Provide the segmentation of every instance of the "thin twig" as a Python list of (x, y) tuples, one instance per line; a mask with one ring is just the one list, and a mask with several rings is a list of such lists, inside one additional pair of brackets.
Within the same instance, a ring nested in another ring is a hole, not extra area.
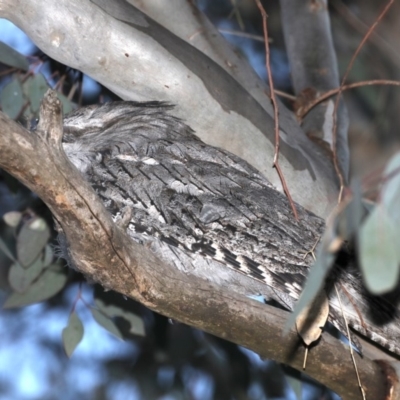
[(338, 201), (340, 204), (342, 197), (344, 186), (344, 178), (341, 170), (338, 164), (337, 150), (336, 146), (337, 140), (337, 113), (340, 99), (342, 91), (342, 88), (344, 85), (356, 59), (362, 48), (365, 43), (371, 35), (378, 24), (380, 22), (391, 6), (395, 0), (389, 0), (383, 10), (369, 29), (358, 46), (352, 57), (348, 66), (344, 74), (336, 99), (332, 116), (333, 120), (333, 130), (332, 145), (333, 159), (335, 170), (339, 179), (340, 185), (340, 191)]
[[(333, 96), (341, 92), (352, 89), (360, 87), (378, 85), (387, 85), (400, 86), (400, 81), (387, 80), (381, 79), (371, 80), (357, 82), (350, 84), (344, 85), (341, 87), (327, 91), (315, 99), (311, 102), (304, 108), (299, 116), (302, 120), (306, 114), (313, 108), (320, 103)], [(278, 93), (275, 89), (275, 92), (279, 95), (289, 98), (290, 95), (287, 95), (282, 92)]]
[[(368, 31), (369, 27), (366, 23), (361, 20), (353, 11), (340, 0), (331, 0), (330, 3), (338, 13), (341, 18), (345, 21), (355, 30), (362, 35)], [(382, 36), (378, 33), (374, 32), (370, 39), (371, 43), (373, 43), (377, 49), (381, 52), (386, 55), (397, 68), (400, 68), (400, 57), (398, 53), (394, 47)]]
[(10, 74), (16, 71), (18, 71), (18, 68), (14, 67), (12, 67), (10, 68), (5, 70), (0, 73), (0, 77)]
[(318, 237), (313, 246), (312, 245), (312, 249), (306, 252), (303, 257), (303, 260), (310, 254), (312, 257), (314, 261), (316, 261), (315, 250), (321, 238), (322, 237)]
[(365, 392), (363, 387), (361, 383), (361, 381), (356, 363), (353, 350), (350, 333), (347, 321), (343, 308), (340, 295), (336, 285), (334, 285), (335, 289), (339, 302), (346, 329), (347, 337), (348, 335), (350, 353), (355, 370), (359, 387), (362, 395), (363, 400), (366, 400)]
[(279, 134), (279, 113), (278, 106), (275, 94), (271, 68), (270, 65), (270, 55), (269, 42), (267, 20), (268, 16), (264, 8), (259, 0), (255, 0), (261, 14), (263, 22), (263, 27), (264, 39), (266, 55), (266, 66), (268, 77), (270, 89), (270, 94), (271, 100), (274, 110), (274, 120), (275, 142), (275, 150), (274, 155), (273, 166), (276, 169), (282, 184), (283, 189), (288, 199), (292, 209), (295, 219), (298, 220), (298, 214), (294, 203), (288, 188), (282, 171), (278, 162), (279, 154), (280, 137)]
[(74, 300), (70, 311), (70, 315), (74, 312), (75, 312), (78, 301), (81, 299), (82, 291), (82, 282), (80, 282), (79, 285), (77, 293)]
[(241, 30), (244, 30), (244, 23), (242, 17), (240, 13), (240, 11), (236, 3), (236, 0), (231, 0), (231, 3), (233, 8), (232, 12), (235, 16), (239, 26)]
[(264, 40), (263, 36), (253, 34), (245, 32), (238, 31), (225, 29), (218, 29), (218, 30), (220, 33), (230, 35), (242, 37), (242, 38), (254, 40), (263, 42)]
[(294, 101), (296, 100), (296, 96), (288, 94), (288, 93), (275, 89), (274, 91), (276, 95), (277, 95), (284, 98)]
[(305, 370), (306, 368), (307, 359), (308, 355), (309, 346), (306, 346), (305, 348), (305, 352), (303, 362), (302, 369)]

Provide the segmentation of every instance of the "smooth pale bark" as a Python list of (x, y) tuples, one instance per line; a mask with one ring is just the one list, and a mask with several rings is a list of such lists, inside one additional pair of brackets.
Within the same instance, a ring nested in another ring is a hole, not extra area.
[[(217, 63), (178, 37), (174, 35), (129, 4), (121, 0), (83, 0), (61, 0), (56, 2), (33, 0), (0, 0), (0, 16), (10, 20), (24, 30), (40, 49), (58, 61), (84, 72), (104, 85), (124, 99), (147, 100), (165, 100), (177, 105), (175, 114), (183, 118), (205, 142), (224, 148), (242, 157), (258, 169), (279, 189), (280, 181), (272, 165), (275, 141), (270, 103), (265, 86), (260, 81), (258, 89), (254, 74), (247, 90), (238, 82), (240, 75), (231, 76), (221, 66), (221, 60)], [(337, 181), (331, 162), (316, 144), (308, 139), (297, 124), (293, 115), (281, 105), (280, 110), (280, 163), (294, 200), (321, 216), (326, 217), (337, 200)], [(230, 69), (242, 69), (245, 62), (237, 58), (236, 62), (226, 61), (234, 66)], [(249, 73), (245, 72), (240, 80), (245, 80)]]
[[(337, 58), (333, 43), (327, 1), (323, 0), (316, 1), (312, 0), (280, 0), (282, 15), (282, 22), (287, 52), (291, 67), (292, 81), (296, 96), (309, 92), (307, 96), (315, 96), (340, 86)], [(347, 111), (342, 100), (340, 101), (337, 114), (335, 140), (333, 136), (333, 112), (336, 99), (332, 98), (320, 104), (308, 113), (302, 122), (302, 127), (307, 135), (317, 141), (324, 141), (328, 147), (332, 148), (335, 141), (338, 157), (338, 164), (341, 170), (345, 183), (348, 179), (349, 169), (348, 126), (349, 125)]]

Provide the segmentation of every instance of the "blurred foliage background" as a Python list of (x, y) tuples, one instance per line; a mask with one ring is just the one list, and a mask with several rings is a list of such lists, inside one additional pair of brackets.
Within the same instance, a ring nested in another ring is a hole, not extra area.
[[(57, 258), (57, 248), (51, 215), (39, 198), (0, 169), (0, 301), (4, 308), (0, 313), (0, 399), (30, 400), (39, 399), (113, 399), (194, 399), (334, 399), (338, 397), (300, 373), (267, 360), (262, 360), (252, 352), (156, 314), (131, 300), (88, 283), (80, 274), (67, 268), (64, 260)], [(49, 58), (33, 45), (16, 27), (4, 20), (0, 20), (0, 91), (1, 110), (27, 127), (34, 127), (41, 99), (48, 86), (58, 89), (66, 112), (79, 106), (118, 99), (115, 95), (88, 77)], [(400, 126), (400, 89), (390, 86), (369, 86), (344, 93), (349, 112), (352, 175), (365, 178), (381, 167), (400, 146), (400, 135), (396, 128)], [(260, 76), (266, 80), (261, 18), (254, 0), (197, 0), (198, 4), (236, 50), (244, 54)], [(400, 5), (396, 2), (360, 54), (349, 77), (349, 83), (369, 79), (399, 79), (400, 70), (399, 31)], [(333, 34), (340, 68), (343, 73), (360, 41), (381, 10), (382, 3), (370, 0), (331, 0), (329, 4)], [(276, 88), (291, 94), (290, 68), (287, 61), (277, 1), (262, 1), (269, 15), (269, 35), (271, 39), (272, 70)], [(289, 100), (283, 100), (290, 109), (293, 105)], [(70, 360), (65, 354), (74, 352)], [(9, 47), (19, 52), (12, 53)]]

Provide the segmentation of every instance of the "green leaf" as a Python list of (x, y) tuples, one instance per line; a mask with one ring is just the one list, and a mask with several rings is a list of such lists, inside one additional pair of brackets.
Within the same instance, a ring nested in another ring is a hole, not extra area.
[(0, 236), (0, 249), (8, 258), (14, 262), (17, 262), (16, 258), (14, 257), (12, 253), (8, 248), (6, 244)]
[(367, 215), (371, 213), (375, 207), (376, 205), (376, 203), (367, 199), (364, 198), (362, 201), (362, 204), (365, 211)]
[(26, 291), (35, 279), (39, 277), (42, 272), (44, 268), (44, 263), (40, 256), (32, 265), (27, 268), (23, 268), (19, 263), (15, 263), (10, 267), (8, 275), (8, 280), (11, 288), (17, 292), (22, 293)]
[(44, 267), (46, 267), (50, 265), (53, 260), (54, 256), (53, 250), (52, 249), (50, 245), (46, 245), (44, 251), (43, 261)]
[[(295, 395), (297, 400), (302, 400), (302, 395), (303, 381), (301, 375), (300, 371), (298, 377), (293, 376), (286, 374), (286, 379), (289, 385), (292, 389)], [(292, 370), (291, 373), (293, 374)]]
[(385, 169), (385, 177), (389, 177), (382, 191), (382, 202), (386, 207), (389, 211), (389, 214), (392, 214), (391, 211), (396, 212), (396, 216), (400, 216), (400, 151), (391, 158)]
[(337, 227), (338, 235), (345, 240), (349, 240), (355, 235), (359, 228), (363, 219), (366, 215), (366, 211), (364, 206), (362, 202), (362, 191), (361, 182), (358, 180), (354, 180), (351, 184), (352, 199), (349, 201), (345, 207), (336, 218)]
[(28, 99), (30, 103), (30, 107), (32, 114), (37, 116), (39, 111), (40, 105), (45, 93), (50, 88), (46, 80), (42, 74), (38, 73), (38, 74), (29, 77), (23, 84), (23, 91), (25, 95)]
[(29, 228), (36, 231), (45, 231), (48, 229), (45, 220), (41, 218), (36, 218), (31, 222), (29, 224)]
[(72, 353), (73, 353), (77, 346), (81, 341), (83, 337), (84, 332), (84, 328), (82, 323), (75, 311), (69, 317), (68, 325), (63, 329), (62, 333), (62, 337), (64, 349), (68, 357), (71, 357)]
[(141, 317), (127, 309), (122, 308), (112, 304), (106, 304), (101, 298), (96, 298), (95, 301), (96, 306), (106, 315), (111, 318), (120, 317), (124, 319), (129, 322), (130, 326), (129, 333), (141, 336), (145, 336), (145, 331), (143, 319)]
[(58, 92), (57, 91), (57, 95), (62, 104), (63, 108), (63, 114), (65, 115), (69, 113), (75, 108), (74, 103), (73, 103), (66, 97), (62, 94)]
[(359, 244), (359, 255), (361, 267), (365, 284), (367, 288), (372, 294), (381, 295), (394, 289), (398, 281), (399, 273), (399, 265), (398, 238), (395, 225), (392, 219), (388, 214), (383, 204), (378, 204), (361, 227), (358, 238)]
[[(395, 230), (394, 235), (396, 238), (400, 238), (400, 151), (391, 158), (385, 170), (385, 175), (388, 179), (382, 190), (381, 197), (381, 201), (385, 208)], [(398, 261), (400, 265), (400, 246), (397, 246), (398, 256)]]
[(8, 212), (3, 215), (3, 219), (8, 226), (16, 228), (20, 222), (22, 218), (22, 213), (20, 212), (15, 211), (12, 211)]
[(287, 332), (294, 324), (297, 318), (304, 308), (310, 304), (321, 290), (325, 282), (325, 280), (333, 265), (337, 254), (330, 250), (331, 245), (336, 239), (334, 232), (334, 226), (328, 226), (321, 240), (321, 244), (318, 246), (316, 254), (316, 261), (310, 269), (304, 288), (300, 297), (288, 319), (285, 325), (285, 332)]
[(22, 227), (17, 238), (17, 257), (22, 266), (28, 266), (35, 261), (46, 245), (50, 237), (50, 230), (43, 218), (34, 217)]
[[(38, 116), (39, 111), (41, 103), (46, 92), (50, 88), (45, 78), (42, 74), (37, 74), (29, 77), (23, 84), (23, 92), (30, 103), (30, 112), (24, 115), (29, 118), (29, 114), (33, 114), (34, 116)], [(66, 97), (57, 91), (57, 95), (62, 104), (63, 110), (64, 115), (69, 113), (75, 108), (74, 104)]]
[(24, 100), (20, 81), (16, 77), (12, 81), (5, 85), (0, 94), (0, 102), (3, 112), (8, 115), (12, 119), (16, 119), (19, 115), (22, 109), (24, 104)]
[(113, 321), (107, 316), (104, 313), (97, 309), (93, 308), (91, 308), (91, 312), (96, 322), (108, 331), (118, 338), (122, 340), (124, 338), (123, 337), (120, 331)]
[(40, 277), (23, 293), (14, 292), (8, 297), (3, 306), (6, 309), (19, 307), (44, 301), (58, 293), (65, 285), (67, 281), (67, 276), (66, 269), (57, 264), (55, 264), (46, 269)]
[(0, 41), (0, 63), (26, 71), (29, 69), (29, 64), (26, 57), (21, 54), (3, 42)]

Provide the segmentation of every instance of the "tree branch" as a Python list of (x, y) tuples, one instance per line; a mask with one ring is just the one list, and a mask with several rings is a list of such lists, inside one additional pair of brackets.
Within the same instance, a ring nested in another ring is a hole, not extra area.
[[(286, 46), (291, 68), (292, 81), (296, 95), (301, 97), (298, 106), (302, 107), (301, 101), (305, 101), (305, 104), (319, 94), (340, 86), (337, 58), (333, 43), (327, 1), (293, 0), (280, 0), (282, 15), (282, 23)], [(347, 133), (349, 122), (346, 108), (342, 99), (338, 109), (336, 133), (333, 133), (333, 120), (334, 100), (329, 100), (314, 108), (302, 121), (302, 128), (309, 137), (318, 142), (324, 141), (331, 149), (333, 144), (333, 134), (338, 136), (336, 142), (339, 166), (346, 181), (349, 170), (349, 153)], [(332, 163), (332, 152), (330, 152), (327, 161)], [(311, 98), (307, 100), (307, 94)]]
[[(274, 134), (270, 100), (262, 83), (252, 78), (247, 90), (241, 86), (250, 74), (244, 60), (228, 58), (223, 53), (216, 62), (164, 28), (123, 0), (61, 0), (56, 3), (46, 3), (36, 0), (0, 0), (0, 16), (9, 19), (25, 31), (38, 47), (51, 57), (87, 74), (124, 99), (143, 100), (165, 100), (177, 105), (176, 115), (186, 120), (200, 138), (210, 144), (227, 149), (245, 159), (267, 177), (276, 187), (280, 187), (280, 181), (272, 165), (274, 150)], [(320, 216), (328, 216), (338, 194), (334, 170), (326, 161), (317, 145), (307, 138), (297, 124), (292, 114), (281, 105), (280, 110), (281, 145), (280, 161), (283, 172), (295, 200)], [(245, 73), (232, 76), (225, 71), (237, 69), (228, 67), (224, 70), (221, 66), (233, 63), (238, 70), (245, 68)]]
[[(59, 223), (70, 246), (70, 253), (77, 268), (85, 275), (106, 287), (131, 297), (157, 312), (236, 343), (257, 352), (261, 357), (270, 358), (300, 369), (303, 361), (304, 351), (296, 333), (292, 330), (283, 338), (282, 331), (288, 314), (284, 311), (259, 303), (229, 289), (225, 282), (217, 284), (195, 275), (192, 271), (184, 271), (160, 261), (149, 249), (134, 242), (117, 226), (112, 222), (111, 217), (92, 189), (68, 160), (61, 148), (61, 106), (54, 93), (50, 92), (43, 102), (40, 123), (36, 134), (30, 133), (0, 112), (0, 166), (38, 194), (48, 206)], [(311, 349), (307, 364), (307, 373), (348, 399), (359, 399), (359, 393), (347, 346), (325, 333), (319, 344)], [(385, 361), (379, 365), (370, 360), (357, 357), (359, 371), (369, 399), (384, 399), (388, 390), (394, 390), (394, 384), (388, 384), (386, 377), (397, 378), (392, 368)], [(236, 272), (240, 287), (240, 279), (250, 279)]]

